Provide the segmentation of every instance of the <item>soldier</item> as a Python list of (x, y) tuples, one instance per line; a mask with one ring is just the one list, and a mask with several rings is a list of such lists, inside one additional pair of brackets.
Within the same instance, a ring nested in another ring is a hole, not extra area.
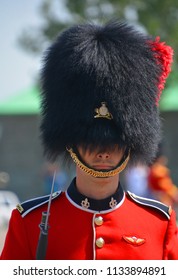
[(164, 152), (163, 144), (161, 142), (153, 163), (152, 164), (149, 169), (148, 176), (148, 185), (153, 194), (154, 194), (155, 198), (162, 202), (162, 203), (171, 205), (175, 210), (177, 205), (178, 207), (178, 188), (174, 183), (171, 177), (170, 171), (168, 167), (168, 158)]
[[(64, 154), (72, 158), (76, 165), (76, 176), (66, 191), (54, 194), (51, 204), (49, 221), (48, 244), (45, 259), (82, 260), (142, 260), (157, 260), (178, 259), (178, 243), (175, 213), (171, 208), (157, 201), (135, 196), (131, 193), (123, 191), (120, 181), (120, 173), (129, 162), (130, 166), (138, 161), (150, 164), (156, 152), (160, 136), (160, 122), (158, 106), (160, 96), (166, 79), (169, 73), (172, 60), (172, 49), (159, 41), (141, 33), (128, 24), (112, 21), (103, 26), (88, 23), (74, 26), (66, 30), (58, 37), (45, 54), (41, 77), (42, 85), (42, 113), (41, 134), (45, 152), (49, 159), (56, 159), (59, 155)], [(40, 231), (39, 226), (42, 212), (46, 211), (49, 197), (45, 196), (22, 203), (13, 211), (1, 259), (35, 259)]]

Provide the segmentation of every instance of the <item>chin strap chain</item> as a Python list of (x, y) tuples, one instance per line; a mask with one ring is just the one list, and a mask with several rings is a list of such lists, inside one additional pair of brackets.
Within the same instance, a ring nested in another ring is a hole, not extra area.
[(72, 148), (67, 148), (67, 150), (70, 154), (70, 155), (73, 160), (81, 170), (82, 170), (88, 174), (94, 177), (103, 178), (114, 176), (118, 174), (125, 169), (126, 166), (129, 160), (130, 156), (130, 151), (129, 151), (127, 156), (123, 162), (117, 167), (114, 169), (107, 171), (98, 171), (94, 169), (88, 167), (81, 162), (77, 156), (76, 153), (74, 153)]

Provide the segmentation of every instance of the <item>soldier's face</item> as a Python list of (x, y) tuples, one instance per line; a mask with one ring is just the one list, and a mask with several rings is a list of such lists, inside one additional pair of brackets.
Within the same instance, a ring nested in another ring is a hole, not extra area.
[(88, 166), (96, 170), (111, 170), (117, 166), (121, 160), (123, 156), (124, 152), (124, 149), (121, 149), (117, 146), (119, 145), (115, 145), (111, 148), (107, 148), (101, 149), (99, 148), (95, 150), (90, 151), (90, 149), (85, 149), (81, 146), (78, 147), (78, 151), (83, 162), (85, 162), (87, 166)]

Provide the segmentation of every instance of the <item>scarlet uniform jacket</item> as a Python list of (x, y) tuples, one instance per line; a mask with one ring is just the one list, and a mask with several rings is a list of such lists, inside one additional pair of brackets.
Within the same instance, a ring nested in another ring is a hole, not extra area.
[[(106, 199), (97, 201), (83, 196), (76, 189), (74, 179), (67, 191), (62, 193), (54, 193), (51, 205), (49, 221), (48, 243), (46, 259), (61, 260), (128, 260), (178, 260), (178, 239), (175, 212), (165, 205), (159, 202), (139, 197), (129, 193), (125, 193), (120, 186), (114, 195)], [(18, 260), (16, 259), (27, 260), (35, 259), (40, 231), (39, 225), (41, 221), (42, 212), (47, 210), (47, 204), (49, 196), (42, 197), (27, 201), (18, 206), (13, 212), (10, 221), (10, 226), (6, 238), (5, 244), (1, 255), (1, 259)]]

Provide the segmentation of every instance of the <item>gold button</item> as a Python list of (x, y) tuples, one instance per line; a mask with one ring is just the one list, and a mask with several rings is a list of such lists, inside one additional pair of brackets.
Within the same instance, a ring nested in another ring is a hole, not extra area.
[(98, 248), (102, 248), (104, 246), (105, 242), (103, 238), (101, 237), (96, 240), (96, 245)]
[(103, 223), (103, 218), (100, 216), (96, 217), (95, 217), (94, 221), (96, 225), (101, 226)]

